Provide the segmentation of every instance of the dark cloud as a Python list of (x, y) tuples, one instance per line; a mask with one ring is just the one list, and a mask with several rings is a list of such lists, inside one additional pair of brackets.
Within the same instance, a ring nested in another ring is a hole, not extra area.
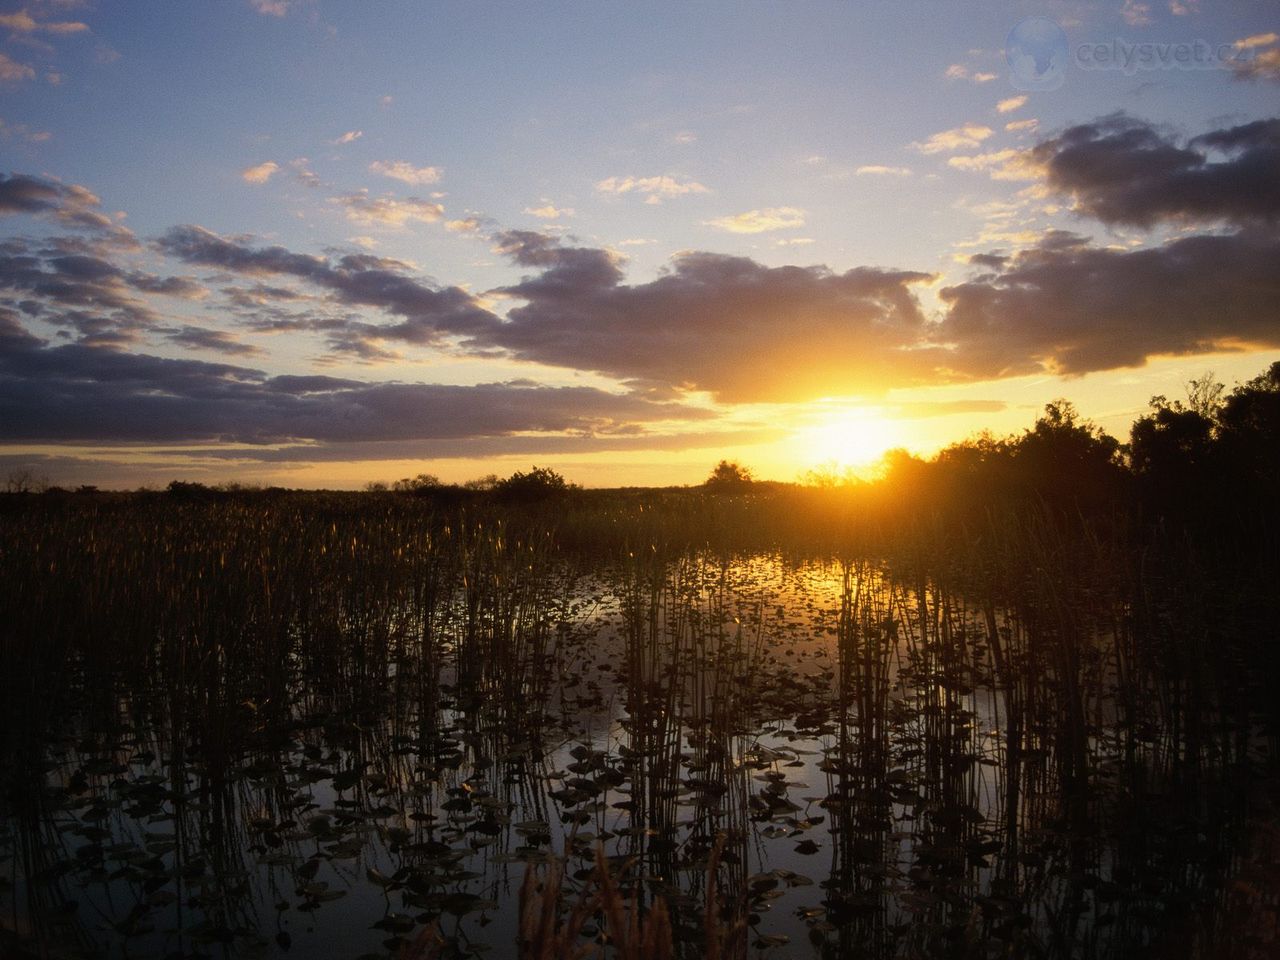
[(253, 345), (244, 343), (228, 332), (192, 325), (184, 325), (180, 328), (164, 331), (166, 338), (173, 343), (190, 348), (210, 350), (233, 356), (249, 356), (261, 354), (261, 349)]
[(81, 339), (101, 344), (136, 342), (144, 332), (157, 324), (159, 316), (146, 302), (136, 296), (130, 279), (121, 269), (102, 257), (83, 253), (62, 253), (60, 247), (34, 251), (19, 241), (8, 245), (6, 253), (0, 254), (0, 289), (23, 299), (25, 313), (39, 316), (45, 322), (74, 330)]
[(449, 339), (474, 355), (515, 358), (607, 374), (631, 383), (644, 398), (657, 401), (683, 389), (709, 390), (721, 399), (760, 401), (808, 399), (829, 394), (873, 391), (930, 375), (926, 323), (911, 287), (932, 278), (926, 273), (859, 268), (839, 275), (822, 266), (769, 268), (748, 259), (693, 252), (678, 259), (668, 273), (647, 284), (625, 285), (621, 256), (604, 249), (571, 245), (536, 231), (504, 231), (493, 236), (497, 249), (531, 274), (498, 292), (522, 302), (502, 320), (458, 287), (436, 287), (411, 274), (404, 263), (363, 254), (325, 257), (298, 254), (281, 247), (255, 247), (241, 239), (222, 237), (195, 226), (170, 230), (157, 244), (162, 251), (183, 261), (257, 277), (293, 277), (327, 291), (333, 303), (376, 307), (402, 319), (394, 324), (266, 310), (270, 302), (297, 294), (260, 283), (234, 295), (244, 322), (259, 332), (309, 329), (323, 334), (332, 352), (366, 362), (387, 362), (400, 358), (390, 343), (435, 346)]
[(208, 288), (191, 278), (174, 276), (157, 276), (134, 270), (127, 278), (129, 284), (139, 291), (186, 300), (202, 300), (210, 294)]
[(285, 464), (299, 462), (305, 463), (420, 460), (524, 455), (534, 459), (551, 455), (582, 455), (605, 452), (709, 450), (708, 459), (712, 460), (726, 447), (779, 441), (790, 435), (792, 430), (782, 426), (750, 427), (740, 429), (682, 430), (668, 433), (653, 432), (638, 424), (634, 429), (607, 433), (536, 435), (516, 435), (401, 441), (338, 442), (321, 445), (262, 446), (253, 448), (201, 448), (171, 449), (169, 453), (229, 461), (233, 460)]
[(66, 189), (61, 183), (23, 174), (0, 174), (0, 213), (7, 214), (23, 213), (32, 214), (55, 211), (60, 208), (66, 197)]
[(477, 304), (473, 296), (456, 286), (436, 287), (408, 274), (404, 265), (398, 261), (352, 253), (335, 259), (294, 253), (280, 246), (254, 248), (237, 238), (225, 238), (197, 226), (172, 227), (157, 243), (158, 249), (185, 262), (252, 276), (294, 276), (327, 290), (340, 303), (379, 308), (403, 318), (401, 322), (377, 327), (377, 336), (420, 345), (433, 345), (450, 336), (471, 335), (498, 322), (492, 313)]
[(500, 437), (523, 432), (609, 433), (628, 424), (706, 418), (705, 411), (582, 387), (548, 387), (522, 383), (492, 383), (470, 386), (368, 382), (320, 376), (269, 376), (259, 370), (230, 364), (157, 357), (71, 344), (49, 348), (26, 332), (10, 310), (0, 316), (0, 442), (233, 442), (266, 443), (296, 440), (320, 443)]
[(258, 283), (248, 287), (228, 287), (223, 291), (231, 303), (246, 309), (255, 309), (267, 304), (282, 301), (286, 302), (306, 299), (306, 295), (290, 288)]
[(20, 214), (49, 217), (66, 226), (96, 233), (101, 239), (123, 247), (135, 247), (137, 242), (133, 234), (100, 211), (101, 200), (84, 186), (67, 184), (55, 179), (17, 173), (0, 174), (0, 216)]
[(952, 369), (966, 377), (993, 378), (1050, 370), (1071, 374), (1140, 365), (1154, 355), (1179, 355), (1248, 347), (1280, 348), (1280, 237), (1265, 231), (1247, 231), (1232, 235), (1193, 235), (1157, 247), (1127, 251), (1097, 247), (1069, 234), (1057, 234), (1045, 245), (1020, 252), (1001, 271), (939, 291), (948, 308), (936, 338), (952, 347)]
[(1119, 114), (1070, 128), (1055, 138), (1042, 142), (1031, 151), (1033, 159), (1042, 166), (1048, 187), (1073, 198), (1079, 212), (1111, 225), (1132, 225), (1148, 228), (1164, 220), (1255, 225), (1260, 222), (1275, 223), (1280, 217), (1280, 119), (1267, 119), (1200, 135), (1180, 145), (1170, 134), (1144, 121)]
[(482, 327), (467, 343), (502, 350), (518, 358), (603, 373), (640, 384), (646, 390), (674, 387), (706, 390), (727, 401), (787, 401), (871, 391), (920, 379), (930, 368), (926, 321), (911, 287), (932, 279), (922, 272), (857, 268), (840, 274), (821, 266), (768, 267), (748, 258), (694, 252), (678, 258), (669, 272), (647, 284), (625, 285), (616, 255), (600, 249), (564, 246), (556, 238), (523, 230), (498, 235), (499, 248), (518, 264), (541, 269), (500, 292), (526, 302), (511, 310), (505, 323)]

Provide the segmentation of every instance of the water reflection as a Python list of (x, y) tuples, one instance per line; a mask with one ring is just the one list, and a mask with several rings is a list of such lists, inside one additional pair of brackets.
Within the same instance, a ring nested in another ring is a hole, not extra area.
[(240, 661), (231, 637), (244, 628), (237, 599), (196, 644), (162, 646), (142, 670), (80, 656), (69, 679), (74, 708), (31, 739), (36, 754), (13, 772), (0, 844), (12, 878), (3, 892), (9, 925), (54, 956), (403, 957), (425, 928), (439, 929), (442, 956), (508, 955), (521, 934), (516, 897), (526, 873), (564, 862), (563, 909), (588, 891), (597, 847), (642, 908), (665, 902), (681, 956), (703, 955), (708, 895), (726, 927), (745, 919), (749, 952), (772, 956), (1124, 956), (1164, 935), (1184, 911), (1209, 911), (1232, 862), (1232, 833), (1213, 794), (1251, 745), (1233, 733), (1207, 752), (1135, 699), (1124, 613), (1097, 596), (1086, 610), (1061, 597), (1029, 595), (1000, 603), (878, 564), (794, 562), (777, 555), (645, 557), (586, 573), (536, 545), (477, 536), (446, 565), (424, 567), (395, 587), (368, 576), (253, 610), (255, 629), (277, 638), (264, 654)]

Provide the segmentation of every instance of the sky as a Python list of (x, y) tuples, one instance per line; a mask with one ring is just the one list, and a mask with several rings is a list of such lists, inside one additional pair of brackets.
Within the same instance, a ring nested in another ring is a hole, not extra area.
[(583, 486), (697, 484), (720, 458), (736, 459), (764, 479), (793, 480), (814, 469), (865, 469), (890, 447), (926, 455), (978, 432), (1018, 433), (1059, 396), (1123, 440), (1154, 394), (1180, 396), (1187, 381), (1209, 371), (1230, 387), (1280, 360), (1280, 10), (1262, 0), (1077, 2), (771, 0), (332, 3), (321, 0), (229, 0), (213, 3), (0, 0), (0, 475), (23, 469), (60, 486), (155, 487), (173, 480), (351, 488), (428, 472), (449, 483), (547, 465)]

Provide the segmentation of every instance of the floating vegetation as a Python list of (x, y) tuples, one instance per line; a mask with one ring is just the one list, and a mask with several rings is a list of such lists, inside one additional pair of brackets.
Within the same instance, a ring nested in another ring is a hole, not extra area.
[[(1175, 544), (1153, 545), (1136, 564), (1098, 529), (1066, 536), (1052, 518), (993, 519), (981, 535), (942, 547), (926, 524), (854, 553), (660, 538), (652, 504), (575, 505), (558, 518), (529, 511), (441, 509), (412, 498), (295, 495), (267, 500), (164, 503), (132, 498), (9, 512), (0, 524), (4, 779), (0, 891), (10, 949), (51, 957), (329, 957), (608, 956), (1125, 957), (1177, 941), (1181, 955), (1220, 956), (1238, 918), (1276, 916), (1258, 824), (1249, 822), (1275, 733), (1250, 688), (1252, 642), (1229, 613), (1236, 598), (1185, 589), (1193, 566)], [(574, 540), (609, 526), (589, 552)]]

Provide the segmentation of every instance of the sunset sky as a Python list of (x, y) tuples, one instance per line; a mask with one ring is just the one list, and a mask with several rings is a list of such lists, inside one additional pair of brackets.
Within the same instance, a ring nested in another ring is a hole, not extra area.
[(1280, 13), (1274, 2), (1151, 0), (1120, 3), (802, 0), (357, 3), (254, 0), (215, 2), (0, 2), (0, 475), (24, 466), (62, 486), (138, 487), (178, 479), (347, 488), (427, 471), (451, 482), (543, 464), (586, 486), (699, 483), (720, 457), (738, 459), (764, 478), (790, 480), (821, 463), (866, 464), (892, 446), (926, 454), (984, 428), (1003, 434), (1026, 428), (1046, 401), (1063, 395), (1122, 439), (1153, 393), (1179, 395), (1185, 381), (1210, 369), (1229, 386), (1280, 358)]

